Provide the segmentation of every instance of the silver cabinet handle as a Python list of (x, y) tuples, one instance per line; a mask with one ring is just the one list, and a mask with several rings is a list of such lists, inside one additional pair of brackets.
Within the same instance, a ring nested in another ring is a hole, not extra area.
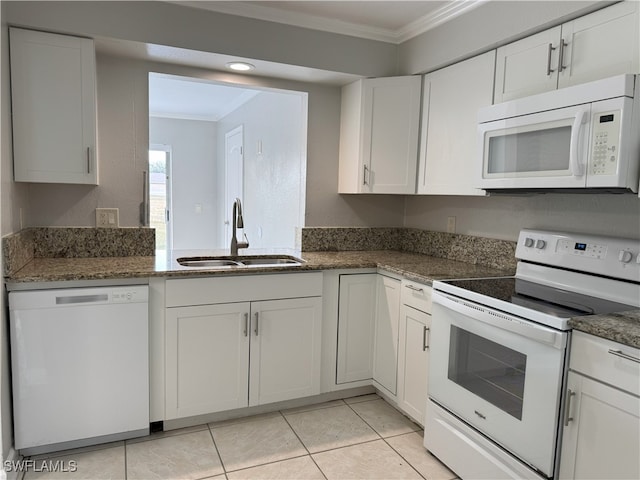
[(568, 423), (574, 420), (573, 417), (569, 416), (571, 415), (570, 409), (571, 411), (571, 400), (572, 398), (575, 394), (575, 392), (569, 389), (567, 389), (567, 394), (565, 402), (565, 417), (564, 426), (566, 427), (570, 424)]
[(616, 356), (632, 361), (636, 363), (640, 363), (640, 358), (635, 357), (631, 355), (629, 355), (625, 353), (620, 350), (617, 350), (609, 349), (608, 352), (609, 353)]
[(249, 314), (245, 312), (244, 317), (244, 328), (243, 333), (246, 338), (248, 335)]
[(420, 292), (424, 293), (424, 289), (422, 288), (416, 287), (413, 285), (409, 284), (405, 285), (405, 286), (411, 290), (415, 291), (416, 292)]
[(427, 342), (427, 335), (430, 330), (427, 326), (423, 326), (423, 351), (426, 351), (429, 347), (428, 343)]
[(255, 327), (254, 332), (257, 337), (259, 333), (259, 326), (258, 328), (259, 322), (259, 312), (256, 312), (255, 315)]
[(365, 163), (363, 170), (363, 185), (368, 185), (368, 179), (367, 181), (368, 172), (368, 168), (366, 164)]
[(559, 55), (558, 72), (562, 72), (567, 68), (564, 64), (564, 59), (565, 49), (568, 45), (563, 38), (561, 41), (559, 47)]
[(86, 151), (87, 153), (87, 173), (90, 174), (91, 172), (91, 154), (90, 147), (87, 147)]
[(553, 47), (552, 43), (549, 43), (548, 48), (548, 52), (547, 71), (547, 76), (549, 76), (556, 70), (551, 69), (551, 62), (552, 52), (557, 48)]

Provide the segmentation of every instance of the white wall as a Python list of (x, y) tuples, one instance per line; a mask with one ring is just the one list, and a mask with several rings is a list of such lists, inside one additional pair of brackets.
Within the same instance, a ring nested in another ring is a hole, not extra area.
[[(216, 170), (217, 128), (216, 122), (151, 117), (149, 124), (149, 143), (169, 145), (171, 149), (171, 177), (172, 249), (211, 249), (216, 247), (221, 222), (218, 215), (215, 194), (218, 174)], [(200, 212), (195, 206), (200, 205)]]
[[(303, 226), (304, 218), (306, 163), (307, 102), (306, 95), (266, 91), (261, 93), (219, 121), (219, 144), (224, 145), (224, 135), (239, 125), (243, 125), (244, 145), (244, 163), (243, 210), (246, 233), (252, 248), (295, 248), (296, 228)], [(262, 146), (262, 152), (258, 152), (258, 141)], [(224, 154), (219, 160), (224, 161)]]

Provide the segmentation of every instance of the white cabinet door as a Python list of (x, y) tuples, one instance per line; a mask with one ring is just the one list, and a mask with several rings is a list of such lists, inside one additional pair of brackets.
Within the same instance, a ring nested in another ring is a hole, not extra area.
[(640, 451), (640, 401), (637, 397), (573, 372), (569, 372), (568, 381), (568, 388), (573, 394), (569, 402), (569, 409), (565, 416), (571, 420), (565, 422), (561, 456), (560, 479), (640, 479), (640, 463), (638, 455)]
[(250, 303), (233, 303), (214, 305), (170, 308), (166, 309), (166, 420), (243, 407), (248, 406), (249, 330)]
[(400, 312), (400, 281), (383, 275), (377, 275), (376, 312), (374, 342), (373, 380), (392, 394), (396, 395), (397, 379), (398, 349), (398, 332)]
[(620, 74), (640, 72), (639, 5), (637, 1), (625, 1), (567, 23), (562, 26), (563, 54), (558, 83), (560, 88), (587, 82)]
[(494, 102), (499, 103), (513, 99), (555, 89), (557, 87), (558, 71), (559, 46), (561, 34), (561, 27), (559, 26), (498, 48), (496, 54), (496, 72)]
[(373, 333), (375, 315), (377, 274), (371, 274), (350, 274), (340, 275), (338, 317), (338, 337), (336, 383), (339, 384), (372, 379)]
[(250, 391), (249, 404), (251, 406), (319, 394), (320, 390), (321, 323), (322, 303), (321, 297), (304, 298), (255, 302), (251, 304), (251, 317)]
[(421, 84), (419, 76), (403, 76), (360, 80), (343, 88), (342, 97), (339, 174), (339, 193), (379, 193), (402, 194), (415, 193), (418, 150)]
[(428, 352), (429, 331), (431, 324), (431, 315), (407, 306), (403, 305), (401, 309), (401, 314), (399, 330), (398, 379), (398, 407), (420, 424), (424, 425), (424, 416), (427, 398)]
[(14, 165), (14, 181), (83, 184), (97, 185), (95, 62), (94, 46), (91, 39), (12, 28), (10, 32)]
[[(495, 50), (434, 72), (424, 77), (421, 140), (418, 185), (418, 194), (463, 195), (486, 195), (486, 191), (476, 188), (477, 152), (477, 112), (479, 108), (492, 104), (494, 82)], [(472, 85), (468, 79), (473, 79)]]

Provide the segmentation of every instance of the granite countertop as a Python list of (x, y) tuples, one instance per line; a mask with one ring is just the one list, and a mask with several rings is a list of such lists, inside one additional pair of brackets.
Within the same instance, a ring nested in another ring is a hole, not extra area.
[(640, 348), (640, 309), (631, 311), (608, 314), (585, 316), (578, 317), (570, 319), (569, 326), (574, 329), (613, 341), (636, 348)]
[[(300, 266), (248, 267), (217, 269), (185, 267), (179, 265), (176, 260), (181, 256), (225, 255), (229, 252), (200, 251), (172, 252), (168, 255), (119, 257), (80, 258), (35, 258), (19, 270), (6, 278), (8, 284), (34, 282), (79, 281), (157, 277), (186, 277), (328, 270), (337, 269), (376, 268), (403, 276), (412, 280), (430, 284), (434, 280), (449, 278), (467, 278), (508, 276), (513, 274), (513, 270), (504, 270), (414, 253), (384, 250), (380, 251), (304, 252), (285, 251), (271, 252), (293, 255), (306, 261)], [(265, 252), (247, 251), (246, 254), (264, 254)]]

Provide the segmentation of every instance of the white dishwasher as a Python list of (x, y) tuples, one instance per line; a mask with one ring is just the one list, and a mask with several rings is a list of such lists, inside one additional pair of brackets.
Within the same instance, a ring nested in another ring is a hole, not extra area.
[(149, 429), (148, 285), (129, 285), (109, 287), (15, 291), (9, 293), (15, 447), (23, 456), (146, 435)]

